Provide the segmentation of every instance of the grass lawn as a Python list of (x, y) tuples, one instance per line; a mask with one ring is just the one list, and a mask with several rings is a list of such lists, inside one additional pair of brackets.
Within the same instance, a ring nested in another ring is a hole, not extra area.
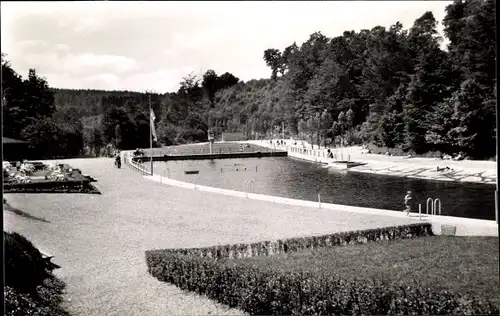
[(309, 271), (325, 275), (332, 274), (337, 274), (346, 279), (385, 280), (392, 283), (401, 283), (411, 285), (414, 279), (424, 287), (437, 288), (461, 294), (468, 294), (483, 298), (488, 298), (500, 304), (498, 293), (500, 289), (498, 263), (499, 237), (457, 237), (435, 236), (419, 238), (386, 242), (352, 245), (345, 247), (324, 248), (268, 257), (257, 257), (235, 260), (230, 264), (256, 265), (268, 269), (280, 268), (286, 271)]

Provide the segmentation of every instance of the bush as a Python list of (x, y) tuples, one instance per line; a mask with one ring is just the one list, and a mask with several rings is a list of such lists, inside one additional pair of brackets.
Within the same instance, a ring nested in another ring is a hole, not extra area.
[(498, 314), (498, 308), (491, 303), (443, 291), (437, 291), (422, 287), (417, 284), (390, 284), (386, 282), (376, 281), (345, 280), (337, 275), (320, 276), (303, 270), (291, 273), (277, 268), (265, 268), (255, 265), (241, 264), (230, 258), (237, 258), (293, 252), (301, 250), (382, 240), (390, 240), (432, 235), (431, 225), (427, 222), (402, 226), (351, 232), (344, 232), (330, 235), (255, 243), (184, 249), (173, 249), (146, 251), (146, 259), (149, 273), (161, 281), (171, 283), (185, 290), (195, 292), (227, 305), (238, 308), (251, 314), (295, 315), (340, 314), (474, 314)]
[(49, 276), (46, 263), (41, 254), (33, 245), (33, 244), (24, 237), (14, 232), (12, 234), (4, 232), (5, 266), (5, 285), (15, 288), (23, 292), (34, 292), (37, 286), (42, 284), (44, 279)]
[(407, 225), (381, 228), (338, 233), (326, 235), (318, 236), (294, 238), (284, 240), (268, 241), (245, 244), (222, 245), (203, 248), (173, 249), (157, 250), (166, 253), (179, 253), (187, 255), (194, 255), (219, 259), (234, 258), (239, 258), (287, 253), (298, 251), (305, 249), (314, 249), (320, 247), (327, 247), (359, 243), (364, 243), (382, 240), (389, 240), (428, 236), (432, 236), (432, 225), (429, 223), (417, 223)]
[(61, 294), (64, 287), (64, 284), (51, 275), (44, 281), (43, 285), (38, 286), (35, 293), (30, 294), (22, 292), (15, 288), (8, 286), (4, 286), (5, 308), (5, 316), (23, 316), (27, 315), (46, 316), (68, 316), (69, 314), (59, 306), (62, 302)]
[(412, 286), (362, 281), (346, 281), (336, 276), (320, 276), (307, 272), (287, 272), (277, 269), (271, 270), (253, 266), (239, 266), (230, 260), (216, 260), (197, 256), (174, 253), (146, 252), (149, 273), (160, 280), (175, 284), (182, 289), (204, 295), (219, 302), (242, 310), (254, 315), (271, 315), (365, 314), (371, 315), (418, 314), (422, 315), (431, 314), (439, 315), (460, 314), (497, 314), (499, 309), (490, 303), (459, 296), (445, 291), (435, 292), (430, 289), (421, 288), (416, 284)]
[(53, 265), (44, 259), (39, 251), (31, 242), (21, 235), (17, 233), (8, 233), (4, 232), (5, 265), (5, 282), (4, 286), (5, 306), (5, 315), (9, 316), (26, 315), (49, 316), (61, 316), (69, 315), (59, 305), (62, 301), (61, 295), (64, 288), (64, 283), (56, 278), (52, 273)]

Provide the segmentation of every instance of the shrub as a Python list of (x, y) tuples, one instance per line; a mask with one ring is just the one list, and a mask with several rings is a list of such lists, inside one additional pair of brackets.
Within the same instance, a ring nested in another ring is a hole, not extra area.
[(24, 237), (16, 233), (8, 233), (4, 232), (5, 266), (5, 285), (10, 286), (19, 290), (22, 292), (34, 292), (37, 286), (42, 284), (44, 279), (48, 277), (48, 273), (46, 261), (42, 257), (41, 253), (33, 245), (33, 244)]
[(432, 236), (432, 225), (429, 223), (415, 223), (407, 225), (364, 230), (337, 233), (319, 236), (294, 238), (284, 240), (268, 241), (245, 244), (222, 245), (203, 248), (173, 249), (159, 250), (160, 252), (169, 253), (174, 253), (191, 254), (203, 257), (208, 257), (217, 259), (236, 258), (280, 254), (298, 251), (305, 249), (323, 247), (340, 246), (357, 243), (364, 243), (385, 240), (401, 239), (428, 236)]
[(44, 259), (38, 249), (35, 248), (31, 242), (21, 235), (17, 233), (8, 233), (4, 232), (5, 265), (5, 282), (4, 286), (5, 306), (5, 315), (9, 316), (26, 315), (49, 316), (64, 316), (69, 315), (58, 305), (63, 302), (61, 295), (64, 288), (64, 283), (56, 278), (52, 273), (53, 265)]
[(302, 250), (381, 240), (389, 240), (432, 235), (431, 225), (427, 222), (402, 226), (351, 232), (344, 232), (330, 235), (246, 244), (228, 245), (203, 248), (156, 250), (146, 252), (146, 259), (149, 273), (161, 281), (171, 283), (183, 289), (207, 296), (223, 304), (238, 308), (251, 314), (295, 315), (342, 314), (470, 314), (496, 314), (499, 310), (491, 302), (422, 287), (417, 284), (391, 284), (380, 281), (345, 280), (337, 275), (319, 275), (304, 271), (287, 272), (277, 268), (265, 268), (255, 265), (241, 264), (230, 258), (238, 258), (279, 253), (285, 253)]
[(374, 315), (389, 314), (434, 314), (438, 315), (459, 314), (496, 314), (499, 310), (492, 303), (464, 297), (444, 291), (437, 292), (414, 285), (383, 284), (382, 282), (350, 281), (343, 280), (337, 276), (320, 276), (307, 272), (298, 272), (288, 273), (278, 269), (265, 269), (255, 266), (239, 266), (230, 260), (216, 260), (197, 256), (174, 253), (147, 252), (146, 256), (149, 270), (152, 275), (160, 280), (175, 284), (182, 289), (204, 295), (221, 303), (241, 309), (253, 315), (275, 315), (364, 314)]
[(50, 277), (45, 280), (43, 285), (38, 286), (35, 293), (30, 294), (22, 292), (15, 288), (8, 286), (4, 286), (5, 308), (5, 316), (23, 316), (27, 315), (46, 316), (70, 316), (67, 312), (59, 306), (62, 302), (62, 298), (61, 295), (64, 284), (51, 275)]

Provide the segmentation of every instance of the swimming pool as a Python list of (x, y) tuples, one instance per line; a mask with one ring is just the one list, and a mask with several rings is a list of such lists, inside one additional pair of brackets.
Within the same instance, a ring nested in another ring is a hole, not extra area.
[[(214, 160), (154, 162), (154, 172), (177, 180), (232, 190), (245, 191), (245, 182), (253, 180), (252, 192), (262, 194), (313, 201), (317, 201), (320, 193), (321, 202), (391, 210), (403, 210), (406, 191), (412, 190), (414, 202), (422, 204), (422, 213), (426, 211), (426, 198), (439, 198), (442, 205), (442, 215), (495, 220), (495, 186), (488, 184), (437, 181), (361, 173), (336, 171), (317, 164), (298, 160), (289, 157), (269, 158), (227, 159)], [(198, 173), (186, 174), (185, 171), (198, 171)]]

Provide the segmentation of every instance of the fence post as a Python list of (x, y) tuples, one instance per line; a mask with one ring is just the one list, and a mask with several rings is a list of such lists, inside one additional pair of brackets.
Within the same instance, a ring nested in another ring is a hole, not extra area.
[(419, 220), (421, 220), (421, 204), (419, 204)]
[(319, 207), (321, 210), (321, 200), (320, 193), (318, 193), (318, 197)]

